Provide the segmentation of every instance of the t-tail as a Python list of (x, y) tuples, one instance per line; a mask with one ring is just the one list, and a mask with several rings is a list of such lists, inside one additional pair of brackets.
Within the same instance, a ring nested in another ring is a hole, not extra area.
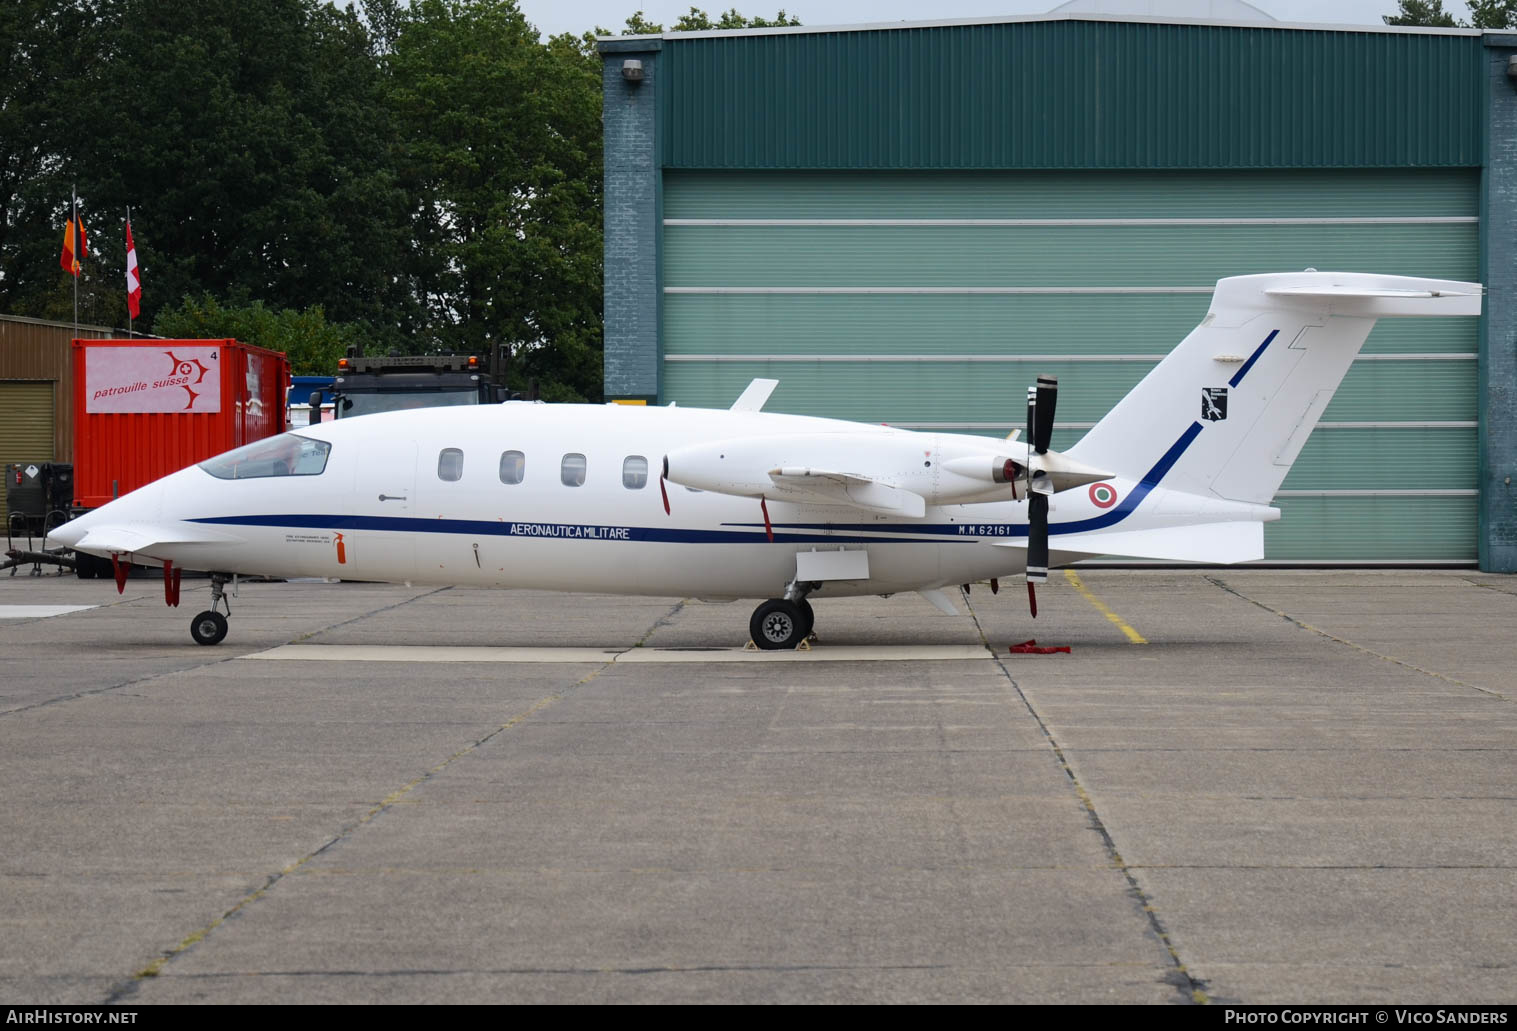
[(1066, 454), (1091, 466), (1112, 470), (1131, 484), (1121, 507), (1131, 518), (1085, 520), (1054, 528), (1054, 550), (1211, 562), (1235, 562), (1263, 558), (1262, 523), (1279, 517), (1269, 504), (1379, 317), (1474, 316), (1480, 313), (1483, 290), (1480, 284), (1385, 275), (1307, 271), (1220, 279), (1206, 319)]

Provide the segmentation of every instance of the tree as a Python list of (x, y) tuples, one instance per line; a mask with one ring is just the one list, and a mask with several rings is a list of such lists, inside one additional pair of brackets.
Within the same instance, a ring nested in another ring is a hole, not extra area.
[(1501, 29), (1517, 27), (1517, 0), (1467, 0), (1471, 17), (1468, 23), (1444, 11), (1442, 0), (1400, 0), (1399, 14), (1392, 16), (1384, 16), (1383, 21), (1389, 25), (1440, 27), (1471, 27), (1481, 29)]
[[(74, 169), (64, 159), (58, 147), (74, 126), (70, 115), (88, 94), (86, 82), (97, 66), (98, 28), (90, 13), (73, 0), (8, 0), (0, 5), (0, 310), (43, 317), (71, 317), (73, 278), (59, 267), (58, 261)], [(87, 205), (86, 222), (92, 246), (102, 225)], [(94, 277), (97, 264), (86, 261), (86, 283)]]
[(1443, 27), (1458, 27), (1461, 23), (1444, 10), (1442, 0), (1399, 0), (1399, 14), (1383, 16), (1382, 21), (1388, 25)]
[(513, 0), (421, 0), (413, 4), (387, 59), (389, 100), (407, 144), (401, 157), (401, 178), (410, 196), (409, 233), (414, 248), (402, 268), (423, 310), (423, 348), (487, 353), (505, 343), (523, 358), (516, 367), (539, 375), (544, 396), (551, 400), (599, 399), (601, 330), (601, 149), (599, 60), (568, 34), (541, 44)]
[(333, 375), (338, 359), (345, 354), (348, 345), (363, 342), (363, 335), (354, 325), (329, 323), (319, 305), (300, 312), (292, 309), (272, 310), (259, 301), (242, 304), (224, 304), (208, 294), (196, 298), (185, 297), (177, 306), (160, 311), (154, 329), (162, 336), (177, 338), (234, 338), (244, 343), (287, 353), (294, 375)]
[[(715, 21), (704, 11), (692, 6), (687, 14), (681, 16), (669, 31), (683, 32), (709, 30), (797, 26), (801, 24), (798, 17), (790, 16), (781, 8), (773, 19), (767, 19), (761, 16), (747, 18), (734, 8), (727, 10)], [(658, 34), (665, 31), (664, 26), (647, 21), (642, 10), (638, 10), (625, 20), (625, 35)], [(611, 31), (597, 27), (597, 35), (613, 35)]]
[(1471, 27), (1483, 29), (1504, 29), (1517, 27), (1517, 0), (1469, 0), (1469, 7), (1471, 14)]

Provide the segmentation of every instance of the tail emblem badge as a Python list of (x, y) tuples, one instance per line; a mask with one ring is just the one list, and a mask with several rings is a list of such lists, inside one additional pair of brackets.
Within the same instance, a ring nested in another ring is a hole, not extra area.
[(1224, 387), (1202, 388), (1201, 418), (1208, 421), (1221, 421), (1227, 418), (1227, 400), (1228, 388)]

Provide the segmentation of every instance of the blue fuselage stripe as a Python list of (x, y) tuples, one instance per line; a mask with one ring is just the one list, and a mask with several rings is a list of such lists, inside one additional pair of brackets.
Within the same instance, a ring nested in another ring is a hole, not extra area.
[[(532, 522), (311, 513), (285, 513), (281, 514), (208, 517), (188, 520), (195, 523), (338, 531), (363, 530), (394, 533), (434, 533), (502, 537), (634, 541), (665, 543), (762, 543), (770, 540), (761, 523), (725, 523), (734, 529), (717, 530)], [(910, 537), (884, 535), (938, 536), (941, 543), (976, 543), (986, 539), (1028, 536), (1026, 523), (950, 523), (930, 524), (774, 523), (774, 541), (785, 543), (875, 543), (910, 542)], [(1200, 422), (1193, 422), (1115, 508), (1094, 517), (1049, 525), (1050, 535), (1076, 534), (1111, 526), (1125, 519), (1164, 478), (1204, 428)]]
[[(363, 530), (394, 533), (436, 533), (481, 536), (592, 540), (620, 540), (665, 543), (761, 543), (770, 540), (760, 524), (729, 523), (719, 530), (531, 522), (312, 513), (285, 513), (281, 514), (206, 517), (190, 520), (195, 523), (336, 531)], [(910, 542), (911, 537), (933, 536), (943, 538), (942, 543), (973, 543), (988, 539), (1027, 536), (1026, 523), (952, 523), (928, 524), (774, 523), (774, 541), (786, 543), (873, 543)], [(1075, 534), (1114, 525), (1132, 512), (1172, 468), (1204, 427), (1194, 421), (1116, 507), (1093, 518), (1049, 525), (1050, 535)]]

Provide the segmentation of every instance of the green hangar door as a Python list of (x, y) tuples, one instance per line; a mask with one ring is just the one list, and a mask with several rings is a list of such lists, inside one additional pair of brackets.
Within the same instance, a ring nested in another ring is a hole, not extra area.
[[(1061, 387), (1055, 448), (1069, 447), (1203, 318), (1214, 282), (1226, 276), (1311, 269), (1478, 279), (1478, 172), (1470, 169), (1111, 172), (708, 172), (664, 171), (663, 268), (663, 401), (725, 408), (753, 376), (781, 380), (767, 409), (1003, 437), (1024, 420), (1026, 388), (1040, 372), (1057, 375)], [(1265, 528), (1270, 561), (1473, 563), (1477, 536), (1477, 324), (1473, 318), (1380, 321), (1276, 497), (1285, 518)]]

